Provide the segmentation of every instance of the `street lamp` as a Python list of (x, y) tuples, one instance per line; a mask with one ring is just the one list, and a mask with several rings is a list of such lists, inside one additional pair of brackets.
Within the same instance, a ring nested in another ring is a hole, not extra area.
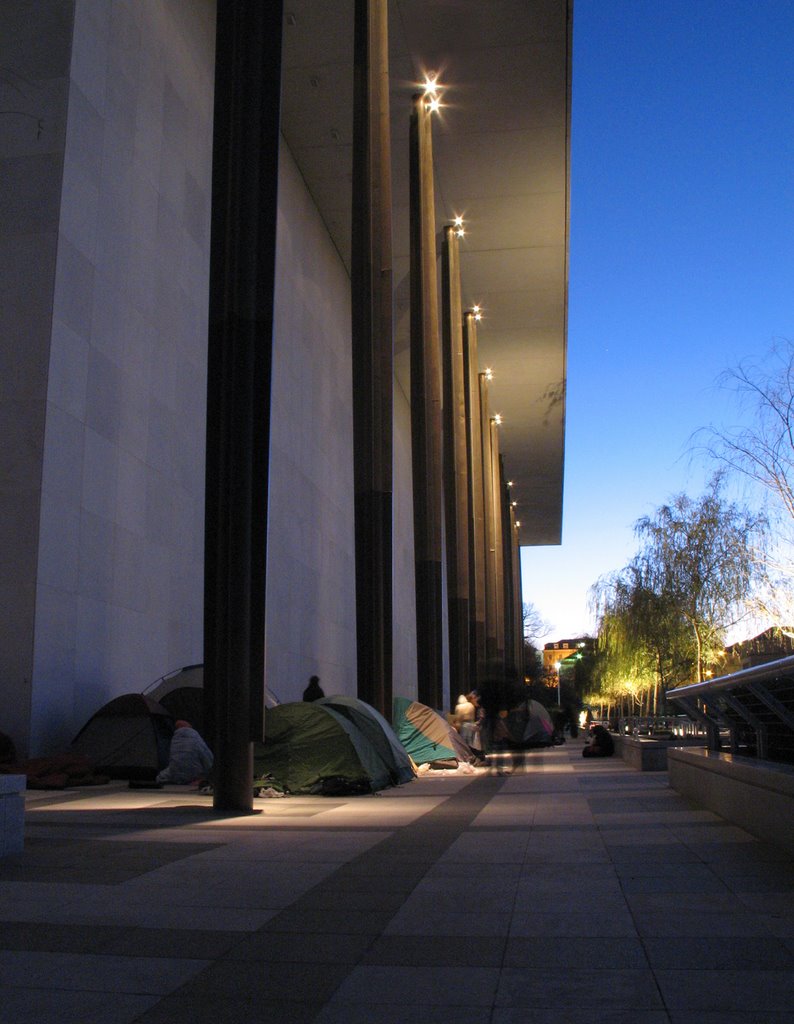
[(558, 706), (561, 706), (561, 672), (562, 664), (560, 661), (556, 661), (554, 666), (557, 674), (557, 700)]

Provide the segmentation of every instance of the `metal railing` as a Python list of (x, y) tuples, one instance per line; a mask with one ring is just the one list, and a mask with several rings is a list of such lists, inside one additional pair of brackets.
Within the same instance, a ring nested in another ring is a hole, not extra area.
[(701, 736), (706, 736), (705, 729), (701, 722), (692, 719), (686, 715), (629, 716), (621, 717), (618, 721), (618, 732), (624, 735), (643, 736), (665, 738), (679, 738)]
[(693, 722), (698, 722), (707, 734), (709, 748), (713, 750), (729, 749), (733, 753), (786, 763), (794, 764), (794, 655), (702, 683), (692, 684), (667, 691), (667, 697), (685, 712)]

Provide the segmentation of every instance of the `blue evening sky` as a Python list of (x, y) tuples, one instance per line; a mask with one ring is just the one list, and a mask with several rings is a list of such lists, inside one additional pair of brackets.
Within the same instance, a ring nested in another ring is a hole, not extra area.
[(729, 396), (715, 385), (720, 372), (744, 359), (763, 357), (777, 338), (794, 339), (794, 0), (576, 0), (574, 17), (571, 222), (565, 489), (562, 546), (522, 549), (524, 601), (531, 601), (552, 627), (546, 641), (593, 630), (586, 592), (600, 575), (622, 567), (636, 550), (632, 524), (681, 490), (697, 497), (714, 467), (688, 457), (693, 432), (704, 425), (737, 420)]

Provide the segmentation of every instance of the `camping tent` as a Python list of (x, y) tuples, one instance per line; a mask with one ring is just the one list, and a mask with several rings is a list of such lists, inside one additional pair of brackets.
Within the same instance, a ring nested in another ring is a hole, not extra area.
[(465, 744), (457, 731), (436, 712), (425, 704), (402, 697), (394, 697), (393, 716), (394, 730), (408, 753), (417, 764), (449, 762), (449, 767), (455, 767), (460, 761), (471, 763), (480, 760), (478, 754)]
[(373, 792), (392, 785), (392, 771), (364, 733), (345, 716), (318, 702), (291, 702), (275, 707), (267, 713), (265, 742), (254, 744), (254, 787), (271, 786), (292, 793), (324, 793), (329, 794)]
[(111, 778), (145, 780), (154, 778), (159, 770), (167, 765), (171, 737), (173, 733), (173, 720), (166, 709), (146, 696), (132, 693), (120, 696), (107, 703), (92, 716), (76, 736), (71, 746), (71, 752), (85, 756), (95, 768)]
[[(174, 671), (162, 677), (145, 689), (144, 695), (159, 703), (169, 711), (175, 720), (181, 719), (189, 721), (198, 732), (204, 735), (204, 664), (194, 664)], [(278, 706), (279, 700), (270, 690), (265, 691), (265, 704), (268, 709)]]
[(363, 733), (372, 744), (388, 768), (393, 784), (398, 785), (411, 781), (414, 776), (414, 770), (409, 756), (390, 725), (377, 710), (367, 703), (357, 698), (343, 695), (337, 695), (320, 699), (318, 703), (336, 714), (344, 716)]
[(204, 729), (203, 694), (203, 684), (204, 668), (203, 663), (184, 667), (163, 677), (145, 691), (145, 695), (161, 705), (177, 720), (187, 720), (202, 736)]
[[(508, 709), (505, 717), (501, 719), (507, 731), (505, 739), (507, 746), (516, 749), (550, 746), (553, 742), (554, 727), (549, 712), (544, 706), (534, 699), (524, 699)], [(484, 748), (488, 751), (494, 749), (492, 731), (495, 720), (492, 716), (484, 721), (482, 731)]]
[(554, 728), (549, 712), (544, 706), (534, 699), (529, 699), (527, 703), (527, 717), (522, 736), (522, 743), (524, 747), (537, 746), (547, 746), (552, 744)]

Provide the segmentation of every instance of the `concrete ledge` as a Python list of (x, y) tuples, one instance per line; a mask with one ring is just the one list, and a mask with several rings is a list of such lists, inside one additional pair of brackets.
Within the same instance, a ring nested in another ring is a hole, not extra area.
[(0, 857), (14, 853), (22, 852), (24, 844), (24, 797), (26, 786), (26, 775), (14, 775), (0, 774)]
[(662, 739), (654, 737), (639, 737), (627, 735), (613, 734), (616, 754), (620, 755), (624, 761), (637, 771), (666, 771), (668, 767), (668, 752), (670, 748), (693, 743), (697, 746), (702, 746), (703, 739), (688, 741), (680, 738), (672, 739)]
[(794, 818), (794, 767), (695, 748), (671, 747), (668, 751), (669, 784), (678, 792), (763, 840), (794, 851), (794, 831), (789, 827)]

